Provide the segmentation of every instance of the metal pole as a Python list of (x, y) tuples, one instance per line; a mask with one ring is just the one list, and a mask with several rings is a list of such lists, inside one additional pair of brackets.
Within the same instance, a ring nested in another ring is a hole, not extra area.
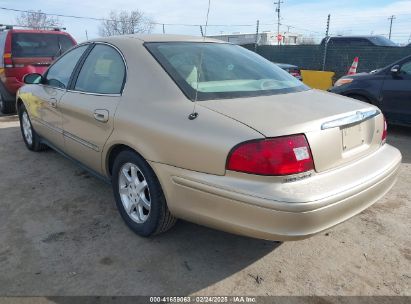
[(203, 29), (201, 25), (200, 24), (200, 28), (201, 36), (204, 37)]
[(88, 34), (87, 30), (85, 30), (86, 38), (87, 41), (88, 39)]
[(330, 18), (330, 14), (328, 14), (327, 21), (326, 33), (324, 43), (324, 49), (323, 62), (322, 69), (324, 72), (325, 68), (327, 55), (327, 51), (329, 38), (329, 34)]
[(258, 43), (259, 37), (259, 20), (257, 20), (256, 27), (256, 34), (255, 43), (255, 47), (254, 51), (257, 52)]
[(165, 25), (163, 23), (162, 26), (163, 34), (165, 34)]
[(278, 38), (280, 34), (280, 13), (281, 3), (283, 3), (283, 1), (279, 0), (278, 2), (274, 2), (274, 4), (277, 4), (276, 13), (277, 11), (277, 37), (278, 45), (280, 45), (280, 40), (279, 42)]
[(390, 20), (390, 24), (389, 35), (389, 39), (391, 39), (392, 28), (393, 20), (397, 18), (393, 15), (387, 19)]

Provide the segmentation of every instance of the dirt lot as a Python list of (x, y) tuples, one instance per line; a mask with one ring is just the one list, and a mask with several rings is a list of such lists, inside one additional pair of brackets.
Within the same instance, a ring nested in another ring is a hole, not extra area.
[(154, 238), (146, 239), (134, 235), (123, 223), (113, 201), (111, 188), (53, 151), (30, 153), (23, 145), (16, 116), (0, 117), (0, 296), (29, 295), (210, 295), (411, 295), (411, 128), (390, 128), (389, 142), (403, 152), (403, 161), (399, 179), (393, 190), (380, 201), (361, 214), (338, 226), (312, 238), (299, 242), (276, 243), (236, 236), (180, 221), (172, 231)]

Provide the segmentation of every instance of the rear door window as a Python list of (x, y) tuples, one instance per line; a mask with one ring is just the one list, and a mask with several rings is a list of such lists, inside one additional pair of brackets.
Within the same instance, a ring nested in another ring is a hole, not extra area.
[(113, 47), (102, 44), (97, 44), (92, 50), (85, 61), (82, 67), (75, 85), (75, 90), (85, 92), (101, 94), (119, 94), (121, 93), (125, 77), (125, 64), (120, 54)]
[(70, 48), (75, 44), (74, 41), (67, 36), (62, 34), (55, 34), (33, 33), (12, 33), (12, 53), (13, 57), (57, 57), (59, 56)]

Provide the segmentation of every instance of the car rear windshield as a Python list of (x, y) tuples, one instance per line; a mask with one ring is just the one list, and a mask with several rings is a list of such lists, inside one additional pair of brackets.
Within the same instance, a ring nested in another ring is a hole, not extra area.
[(260, 56), (240, 46), (223, 43), (195, 42), (153, 42), (144, 44), (150, 52), (157, 60), (190, 100), (200, 100), (247, 97), (280, 94), (302, 91), (310, 89), (301, 82), (274, 64)]
[(66, 35), (59, 34), (31, 33), (13, 33), (12, 38), (12, 57), (56, 57), (60, 55), (73, 46), (74, 44), (73, 40)]
[(381, 36), (375, 36), (377, 37), (372, 37), (368, 38), (376, 45), (381, 46), (395, 46), (393, 47), (399, 46), (392, 41), (385, 37)]

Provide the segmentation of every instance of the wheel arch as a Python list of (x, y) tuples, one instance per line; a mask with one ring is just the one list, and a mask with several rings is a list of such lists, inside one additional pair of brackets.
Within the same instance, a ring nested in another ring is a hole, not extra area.
[(115, 159), (120, 152), (128, 150), (131, 151), (137, 154), (143, 158), (143, 159), (147, 159), (133, 147), (130, 145), (122, 143), (115, 143), (108, 148), (107, 151), (105, 159), (105, 170), (110, 179), (112, 175), (112, 171)]
[(19, 114), (21, 106), (25, 104), (24, 103), (23, 101), (19, 96), (16, 101), (16, 110), (17, 114)]
[(373, 105), (378, 106), (379, 106), (379, 104), (378, 99), (366, 91), (362, 90), (352, 90), (347, 92), (346, 93), (345, 91), (343, 95), (351, 98), (360, 97), (361, 97), (367, 100), (364, 102), (367, 102)]

